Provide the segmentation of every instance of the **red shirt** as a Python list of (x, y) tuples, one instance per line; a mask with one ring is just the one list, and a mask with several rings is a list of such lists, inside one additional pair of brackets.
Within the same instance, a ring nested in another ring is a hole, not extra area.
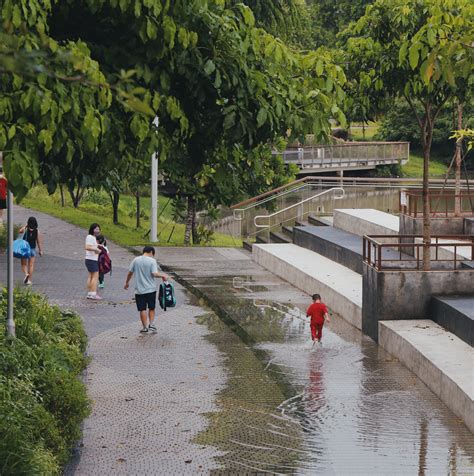
[(328, 314), (328, 310), (325, 304), (324, 304), (320, 302), (318, 303), (314, 303), (310, 305), (307, 311), (307, 316), (312, 318), (311, 319), (311, 324), (321, 325), (324, 324), (324, 317), (327, 312)]

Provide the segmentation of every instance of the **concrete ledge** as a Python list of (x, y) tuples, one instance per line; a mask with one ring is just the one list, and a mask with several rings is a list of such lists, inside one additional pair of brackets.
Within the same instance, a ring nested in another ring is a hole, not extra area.
[(292, 244), (254, 244), (252, 251), (252, 257), (257, 263), (308, 294), (319, 293), (330, 309), (360, 330), (362, 327), (362, 277), (358, 274), (341, 265), (334, 262), (314, 252)]
[(433, 296), (429, 306), (430, 310), (429, 314), (435, 322), (471, 346), (474, 346), (474, 295), (470, 296), (455, 296)]
[(379, 344), (401, 362), (424, 382), (457, 416), (463, 420), (471, 432), (474, 432), (474, 351), (472, 347), (430, 320), (416, 320), (402, 321), (379, 321)]
[(399, 230), (399, 219), (397, 216), (374, 209), (334, 209), (334, 227), (339, 228), (345, 231), (361, 236), (367, 235), (390, 234), (398, 234)]

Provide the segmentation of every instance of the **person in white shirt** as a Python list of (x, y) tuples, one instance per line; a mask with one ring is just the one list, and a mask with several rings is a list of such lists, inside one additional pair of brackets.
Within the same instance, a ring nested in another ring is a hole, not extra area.
[(87, 287), (87, 299), (95, 300), (99, 300), (103, 299), (97, 294), (97, 288), (99, 273), (98, 257), (100, 253), (100, 249), (97, 243), (97, 238), (101, 233), (100, 226), (96, 223), (92, 223), (89, 229), (89, 233), (86, 238), (85, 243), (85, 264), (88, 272)]

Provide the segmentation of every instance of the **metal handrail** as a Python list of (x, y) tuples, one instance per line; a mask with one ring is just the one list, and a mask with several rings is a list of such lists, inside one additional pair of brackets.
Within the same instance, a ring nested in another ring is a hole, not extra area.
[[(251, 198), (245, 200), (231, 206), (232, 209), (237, 209), (252, 203), (258, 202), (265, 197), (280, 193), (282, 191), (301, 183), (311, 182), (324, 184), (325, 183), (337, 182), (341, 184), (360, 184), (370, 186), (378, 184), (389, 186), (394, 185), (401, 187), (419, 187), (422, 183), (422, 179), (418, 178), (374, 178), (326, 176), (307, 176)], [(451, 186), (455, 185), (454, 179), (449, 179), (446, 181), (443, 179), (430, 179), (430, 188), (437, 185), (442, 186), (446, 185)], [(460, 182), (463, 188), (467, 185), (468, 181), (464, 179)]]
[(256, 222), (260, 219), (266, 219), (270, 220), (272, 218), (290, 210), (299, 207), (304, 204), (331, 192), (342, 192), (341, 196), (335, 196), (334, 199), (342, 199), (344, 196), (344, 189), (340, 187), (333, 187), (333, 188), (323, 191), (315, 195), (283, 209), (273, 213), (269, 215), (259, 215), (254, 217), (254, 224), (256, 228), (269, 228), (271, 224), (260, 225)]
[(233, 214), (235, 220), (242, 220), (245, 212), (249, 210), (260, 206), (271, 201), (278, 199), (287, 195), (291, 193), (301, 191), (301, 190), (318, 184), (310, 182), (311, 183), (303, 183), (302, 185), (292, 188), (283, 190), (283, 191), (275, 195), (267, 196), (259, 201), (253, 202), (247, 206), (242, 208), (234, 209)]
[[(434, 235), (430, 237), (436, 241), (426, 244), (422, 242), (423, 235), (416, 234), (409, 234), (407, 235), (365, 235), (363, 238), (363, 262), (377, 270), (411, 270), (415, 269), (420, 270), (423, 260), (421, 250), (426, 247), (435, 252), (430, 261), (436, 262), (453, 263), (453, 269), (460, 269), (456, 266), (464, 261), (470, 262), (474, 260), (474, 235)], [(383, 249), (398, 249), (398, 259), (391, 254), (389, 258), (383, 257)], [(458, 248), (466, 248), (470, 249), (471, 254), (470, 258), (462, 257), (462, 255), (458, 255)], [(440, 255), (439, 249), (452, 252), (448, 248), (453, 248), (452, 257), (446, 258), (446, 254)], [(386, 266), (386, 262), (405, 264), (404, 268), (397, 266)], [(416, 266), (409, 268), (405, 266), (416, 262)], [(378, 239), (391, 240), (387, 243), (383, 243)], [(410, 253), (403, 253), (406, 249)], [(472, 268), (464, 268), (467, 270), (472, 270)]]

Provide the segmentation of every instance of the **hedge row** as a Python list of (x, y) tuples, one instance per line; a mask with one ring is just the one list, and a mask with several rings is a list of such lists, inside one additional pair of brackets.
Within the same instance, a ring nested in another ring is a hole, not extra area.
[[(87, 339), (79, 316), (71, 312), (65, 312), (54, 306), (49, 305), (44, 298), (34, 293), (15, 291), (14, 308), (17, 339), (10, 339), (0, 330), (0, 475), (60, 474), (62, 466), (68, 461), (72, 447), (80, 437), (80, 424), (89, 413), (90, 406), (85, 387), (79, 377), (87, 364), (85, 353)], [(0, 293), (0, 316), (6, 316), (6, 289)]]

